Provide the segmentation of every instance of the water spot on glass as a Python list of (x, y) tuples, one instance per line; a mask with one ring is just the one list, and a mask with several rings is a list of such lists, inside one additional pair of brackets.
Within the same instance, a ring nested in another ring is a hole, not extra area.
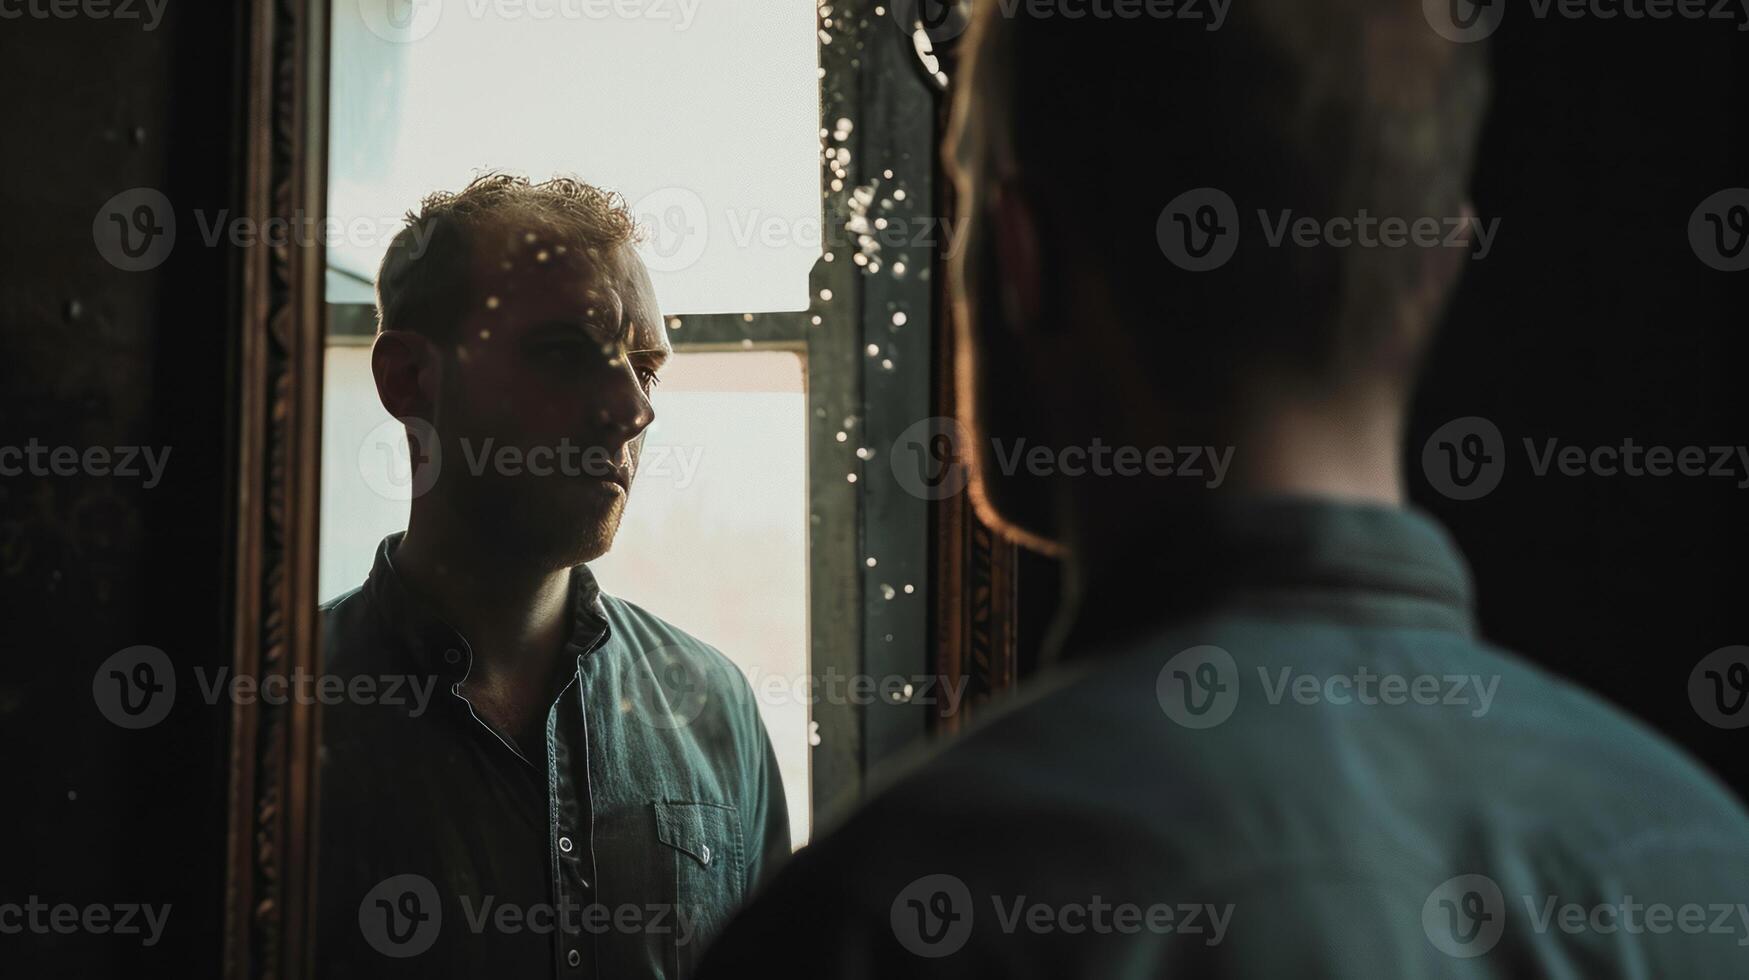
[(883, 173), (884, 178), (889, 180), (893, 179), (895, 175), (893, 170), (889, 169), (885, 169)]
[(906, 683), (902, 690), (902, 699), (908, 701), (913, 697), (915, 689), (912, 683)]
[(847, 476), (847, 482), (852, 483), (857, 483), (857, 474), (853, 473), (849, 473)]
[(500, 305), (500, 299), (496, 296), (488, 296), (485, 301), (485, 305), (487, 309), (492, 310), (498, 309)]
[(683, 321), (677, 317), (669, 319), (668, 326), (670, 330), (678, 330), (682, 329)]
[(889, 601), (894, 599), (897, 594), (896, 590), (890, 584), (882, 583), (880, 587), (883, 598)]
[(550, 253), (545, 248), (536, 253), (535, 257), (537, 262), (543, 263), (547, 262), (550, 257)]
[(892, 314), (892, 323), (896, 326), (904, 326), (908, 321), (908, 314), (903, 311), (899, 311)]
[(869, 556), (865, 562), (866, 566), (871, 568), (876, 567), (878, 563), (876, 558), (873, 556)]
[(893, 199), (897, 201), (904, 201), (907, 197), (907, 192), (903, 188), (899, 189), (896, 189), (893, 194)]
[(749, 323), (754, 322), (755, 317), (752, 313), (743, 314), (743, 321)]
[(822, 301), (830, 302), (833, 298), (833, 291), (828, 288), (820, 290), (819, 296)]
[(537, 236), (532, 232), (526, 232), (524, 238), (525, 243), (531, 244), (537, 241)]
[(818, 746), (822, 743), (818, 728), (818, 722), (810, 721), (809, 726), (808, 742), (810, 746)]
[(811, 325), (818, 326), (823, 323), (823, 318), (818, 315), (811, 316)]
[(883, 359), (881, 363), (883, 370), (890, 371), (894, 370), (894, 362), (890, 359)]
[(875, 451), (867, 447), (862, 447), (857, 450), (857, 456), (866, 461), (872, 459), (875, 455)]
[(871, 357), (878, 356), (880, 352), (880, 347), (876, 344), (869, 344), (866, 348), (866, 354)]
[(836, 441), (840, 443), (844, 443), (848, 441), (848, 433), (844, 431), (839, 431), (836, 435)]
[(750, 339), (742, 339), (741, 346), (745, 349), (752, 349), (754, 345), (753, 341)]
[(859, 253), (853, 256), (853, 262), (859, 266), (867, 266), (869, 260), (867, 255), (859, 252)]
[(893, 263), (893, 272), (896, 277), (903, 278), (907, 270), (907, 266), (903, 261)]
[(856, 420), (854, 416), (846, 416), (843, 422), (843, 427), (847, 429), (853, 429), (855, 426)]
[(907, 584), (903, 587), (903, 591), (907, 594), (913, 594), (915, 590), (914, 584)]
[(835, 253), (831, 252), (824, 252), (823, 257), (824, 261), (830, 263), (835, 261)]
[(483, 329), (479, 331), (479, 338), (482, 340), (489, 340), (491, 337), (491, 331), (488, 329)]

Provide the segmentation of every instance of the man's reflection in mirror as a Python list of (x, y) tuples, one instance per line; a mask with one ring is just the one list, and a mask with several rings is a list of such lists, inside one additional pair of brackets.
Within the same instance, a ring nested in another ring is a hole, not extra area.
[(790, 847), (787, 809), (771, 746), (746, 679), (715, 649), (601, 588), (587, 566), (609, 550), (635, 482), (643, 436), (655, 417), (650, 397), (671, 351), (648, 273), (633, 249), (637, 229), (619, 197), (568, 178), (538, 184), (496, 173), (427, 200), (390, 247), (376, 282), (380, 323), (371, 363), (381, 403), (408, 431), (414, 492), (407, 530), (380, 543), (365, 583), (322, 608), (326, 669), (348, 680), (347, 697), (323, 712), (316, 961), (323, 976), (380, 976), (402, 967), (417, 976), (682, 976), (763, 872)]

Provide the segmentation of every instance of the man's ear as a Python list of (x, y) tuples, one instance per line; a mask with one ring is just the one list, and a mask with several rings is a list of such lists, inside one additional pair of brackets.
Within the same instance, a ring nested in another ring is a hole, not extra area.
[(435, 344), (420, 334), (402, 330), (388, 330), (380, 333), (373, 344), (371, 363), (380, 401), (391, 416), (398, 419), (416, 418), (432, 422), (437, 401), (440, 361)]
[(990, 245), (999, 268), (990, 271), (1000, 277), (996, 287), (1001, 302), (1004, 319), (1011, 330), (1032, 330), (1038, 327), (1043, 316), (1041, 233), (1037, 213), (1025, 193), (1023, 186), (1011, 177), (997, 180), (989, 193), (989, 227), (992, 240)]

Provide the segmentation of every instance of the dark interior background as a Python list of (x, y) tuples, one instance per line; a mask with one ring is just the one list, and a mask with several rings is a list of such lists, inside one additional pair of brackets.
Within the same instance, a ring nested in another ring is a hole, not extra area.
[[(0, 444), (172, 446), (165, 483), (148, 491), (134, 480), (0, 478), (0, 712), (10, 804), (0, 809), (0, 901), (171, 903), (168, 934), (156, 948), (104, 936), (0, 936), (0, 959), (9, 974), (99, 977), (142, 967), (201, 977), (220, 970), (227, 714), (180, 695), (172, 718), (147, 732), (124, 732), (100, 717), (89, 694), (95, 666), (119, 648), (146, 643), (170, 652), (187, 684), (194, 666), (219, 667), (230, 660), (227, 456), (235, 291), (227, 248), (198, 246), (191, 211), (218, 212), (236, 199), (239, 6), (172, 4), (157, 30), (97, 19), (0, 21), (0, 205), (8, 219), (0, 239)], [(1411, 448), (1449, 418), (1482, 414), (1499, 424), (1511, 447), (1523, 436), (1579, 444), (1737, 445), (1749, 440), (1742, 395), (1749, 273), (1714, 273), (1691, 254), (1684, 228), (1696, 204), (1721, 188), (1749, 185), (1744, 35), (1719, 22), (1539, 21), (1516, 16), (1495, 37), (1496, 101), (1475, 186), (1480, 213), (1504, 221), (1494, 256), (1475, 265), (1456, 303), (1415, 411)], [(1438, 496), (1411, 465), (1415, 497), (1452, 528), (1474, 564), (1486, 634), (1595, 689), (1688, 746), (1749, 796), (1744, 735), (1708, 727), (1688, 706), (1685, 679), (1702, 654), (1749, 638), (1748, 492), (1720, 479), (1531, 478), (1520, 464), (1488, 499), (1463, 504)], [(163, 188), (183, 221), (175, 254), (152, 273), (123, 273), (104, 262), (92, 246), (91, 219), (110, 196), (138, 185)], [(1056, 597), (1054, 567), (1027, 556), (1021, 575), (1027, 664)]]
[[(1721, 273), (1702, 264), (1691, 248), (1686, 227), (1697, 205), (1718, 191), (1749, 184), (1749, 35), (1721, 22), (1538, 21), (1514, 6), (1492, 40), (1496, 87), (1472, 189), (1479, 214), (1501, 221), (1493, 252), (1466, 272), (1415, 402), (1405, 454), (1412, 499), (1450, 528), (1472, 565), (1483, 636), (1605, 696), (1681, 743), (1749, 798), (1749, 757), (1742, 732), (1711, 727), (1690, 706), (1686, 683), (1697, 661), (1718, 647), (1749, 643), (1749, 490), (1721, 477), (1533, 477), (1521, 440), (1583, 446), (1738, 446), (1749, 442), (1745, 332), (1749, 329), (1749, 273)], [(1446, 421), (1471, 416), (1489, 418), (1503, 431), (1509, 462), (1500, 486), (1482, 500), (1454, 502), (1430, 486), (1420, 468), (1421, 446)], [(1055, 563), (1027, 553), (1021, 565), (1022, 673), (1035, 668), (1059, 587)]]

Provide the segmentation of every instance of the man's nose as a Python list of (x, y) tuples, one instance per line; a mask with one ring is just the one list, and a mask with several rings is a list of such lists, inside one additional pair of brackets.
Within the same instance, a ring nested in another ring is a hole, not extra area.
[(614, 373), (612, 380), (603, 390), (599, 411), (599, 421), (621, 442), (629, 442), (635, 439), (653, 423), (655, 416), (653, 405), (633, 370), (627, 367)]

